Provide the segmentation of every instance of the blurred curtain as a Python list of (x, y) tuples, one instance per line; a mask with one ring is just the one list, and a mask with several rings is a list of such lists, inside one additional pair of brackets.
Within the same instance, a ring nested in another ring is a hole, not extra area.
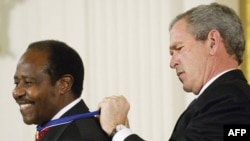
[(250, 60), (250, 47), (249, 49), (250, 45), (250, 1), (248, 0), (241, 0), (240, 3), (240, 15), (244, 28), (246, 40), (246, 52), (245, 50), (243, 65), (242, 63), (241, 67), (247, 78), (248, 82), (250, 81), (250, 64), (249, 66)]

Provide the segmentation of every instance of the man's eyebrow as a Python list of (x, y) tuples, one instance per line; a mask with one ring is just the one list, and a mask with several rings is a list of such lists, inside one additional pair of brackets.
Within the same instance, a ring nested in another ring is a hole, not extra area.
[(176, 49), (178, 45), (182, 44), (182, 42), (180, 41), (176, 42), (174, 42), (171, 46), (170, 44), (170, 48), (169, 46), (170, 50), (172, 50)]
[(31, 76), (22, 75), (19, 77), (15, 75), (14, 78), (15, 79), (35, 79), (35, 77)]
[(170, 48), (170, 50), (172, 50), (176, 48), (176, 45), (172, 45), (168, 48)]

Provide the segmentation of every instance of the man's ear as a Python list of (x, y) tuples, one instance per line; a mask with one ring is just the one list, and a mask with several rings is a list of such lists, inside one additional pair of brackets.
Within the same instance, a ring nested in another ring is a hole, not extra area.
[(67, 75), (64, 75), (60, 78), (58, 82), (59, 82), (59, 92), (60, 94), (64, 94), (71, 90), (71, 88), (73, 84), (73, 76), (69, 74), (65, 74)]
[(222, 38), (218, 30), (212, 29), (214, 30), (212, 30), (208, 33), (208, 37), (210, 50), (210, 54), (213, 55), (217, 52), (218, 48), (219, 48), (222, 41)]

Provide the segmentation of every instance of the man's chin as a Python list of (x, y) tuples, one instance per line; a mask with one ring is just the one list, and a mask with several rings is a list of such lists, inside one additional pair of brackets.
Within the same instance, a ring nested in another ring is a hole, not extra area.
[(23, 118), (23, 122), (28, 125), (36, 124), (36, 122), (35, 121), (31, 119)]

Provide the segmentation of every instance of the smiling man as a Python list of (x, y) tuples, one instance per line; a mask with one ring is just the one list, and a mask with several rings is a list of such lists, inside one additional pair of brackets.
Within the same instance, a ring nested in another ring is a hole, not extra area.
[(21, 57), (17, 65), (15, 75), (14, 74), (15, 87), (13, 91), (13, 96), (20, 108), (20, 111), (23, 117), (23, 121), (27, 124), (38, 124), (37, 128), (40, 133), (37, 140), (42, 141), (77, 141), (81, 140), (92, 141), (104, 141), (109, 140), (101, 128), (98, 120), (93, 116), (97, 113), (91, 113), (88, 108), (80, 97), (82, 92), (83, 86), (84, 70), (83, 63), (78, 53), (66, 44), (62, 42), (53, 40), (46, 40), (44, 41), (40, 41), (30, 44), (28, 48)]

